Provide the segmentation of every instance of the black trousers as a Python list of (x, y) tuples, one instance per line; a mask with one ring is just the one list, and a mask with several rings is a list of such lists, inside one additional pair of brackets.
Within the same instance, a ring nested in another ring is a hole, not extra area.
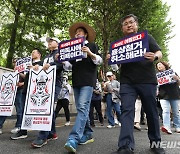
[(63, 107), (65, 113), (66, 121), (70, 121), (70, 117), (69, 104), (69, 100), (67, 99), (60, 99), (57, 101), (57, 105), (55, 111), (55, 119), (58, 115), (58, 114), (62, 107)]
[(134, 122), (135, 106), (135, 102), (138, 95), (139, 95), (145, 112), (147, 117), (148, 131), (148, 135), (150, 142), (150, 146), (153, 142), (157, 142), (157, 143), (161, 141), (160, 131), (159, 122), (159, 117), (157, 109), (156, 96), (156, 85), (154, 84), (121, 84), (120, 92), (121, 96), (121, 105), (122, 109), (121, 120), (121, 128), (118, 145), (120, 147), (128, 147), (134, 149), (135, 145), (133, 133), (134, 129)]
[(94, 107), (96, 109), (99, 119), (100, 123), (103, 123), (103, 118), (101, 108), (101, 100), (92, 100), (90, 106), (89, 119), (90, 117), (90, 125), (94, 125), (94, 114), (93, 116), (94, 112)]

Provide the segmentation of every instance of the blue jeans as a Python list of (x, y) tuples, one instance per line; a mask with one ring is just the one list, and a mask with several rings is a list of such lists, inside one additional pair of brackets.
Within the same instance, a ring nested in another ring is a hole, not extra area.
[(173, 119), (173, 123), (175, 127), (176, 128), (180, 128), (180, 116), (178, 103), (179, 105), (180, 101), (180, 100), (176, 99), (178, 100), (170, 100), (172, 99), (167, 100), (161, 99), (160, 102), (163, 112), (163, 125), (168, 128), (171, 128), (170, 123), (170, 111), (172, 108)]
[(121, 113), (120, 108), (120, 104), (118, 103), (113, 102), (112, 99), (112, 94), (107, 94), (106, 100), (107, 106), (107, 113), (108, 121), (109, 125), (114, 126), (115, 124), (114, 120), (114, 116), (112, 112), (113, 107), (116, 112), (117, 118), (120, 123), (120, 117)]
[(148, 135), (150, 142), (151, 145), (153, 141), (154, 142), (160, 142), (161, 140), (159, 122), (159, 117), (157, 109), (156, 96), (156, 90), (157, 88), (155, 84), (121, 84), (120, 88), (121, 102), (121, 112), (122, 110), (121, 117), (121, 129), (118, 144), (119, 147), (126, 147), (134, 149), (135, 145), (133, 133), (134, 129), (134, 124), (135, 106), (135, 102), (137, 98), (138, 94), (141, 100), (142, 104), (142, 105), (146, 114), (148, 127)]
[(90, 126), (89, 115), (90, 106), (92, 94), (93, 92), (93, 87), (87, 86), (82, 86), (84, 87), (74, 88), (73, 87), (74, 93), (75, 101), (77, 112), (76, 120), (71, 132), (70, 132), (69, 136), (69, 140), (73, 140), (78, 144), (83, 135), (92, 134), (93, 131)]
[(16, 127), (21, 127), (21, 122), (23, 110), (22, 95), (22, 93), (23, 89), (19, 89), (21, 90), (17, 90), (15, 102), (14, 104), (16, 109), (17, 119), (15, 126)]
[[(51, 131), (40, 131), (38, 135), (38, 139), (47, 139), (48, 135), (52, 135), (56, 133), (55, 122), (56, 118), (55, 120), (55, 112), (54, 110), (52, 117), (52, 122)], [(56, 102), (58, 98), (59, 92), (60, 94), (61, 87), (56, 85), (55, 88), (54, 102)]]

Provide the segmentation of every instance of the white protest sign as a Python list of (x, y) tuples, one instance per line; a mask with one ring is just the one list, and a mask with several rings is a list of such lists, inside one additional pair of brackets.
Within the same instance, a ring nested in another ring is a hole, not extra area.
[(18, 81), (19, 77), (17, 73), (16, 72), (13, 72), (9, 73), (4, 73), (1, 78), (0, 89), (0, 115), (5, 116), (10, 116), (12, 115), (13, 107), (16, 95), (17, 86), (16, 85)]
[(15, 70), (16, 70), (20, 73), (21, 72), (28, 71), (28, 66), (31, 66), (32, 64), (32, 57), (28, 56), (30, 57), (24, 57), (20, 59), (19, 58), (16, 62)]
[(27, 93), (25, 105), (24, 112), (21, 129), (33, 130), (37, 130), (50, 131), (51, 129), (53, 112), (54, 104), (55, 83), (56, 79), (56, 66), (52, 66), (46, 71), (42, 70), (36, 71), (30, 69)]
[(173, 77), (175, 74), (173, 70), (171, 69), (167, 70), (164, 71), (160, 72), (159, 72), (156, 74), (158, 83), (158, 85), (161, 85), (168, 84), (176, 82), (173, 78)]

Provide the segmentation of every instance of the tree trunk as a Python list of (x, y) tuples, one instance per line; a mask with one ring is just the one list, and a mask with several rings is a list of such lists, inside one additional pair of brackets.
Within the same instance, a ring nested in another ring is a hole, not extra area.
[(108, 61), (106, 60), (106, 56), (108, 52), (109, 48), (108, 50), (108, 38), (107, 25), (106, 25), (108, 21), (107, 20), (106, 12), (105, 14), (104, 12), (103, 23), (102, 35), (103, 39), (103, 52), (104, 50), (103, 54), (104, 52), (103, 57), (103, 62), (104, 60), (103, 66), (103, 70), (104, 78), (105, 80), (105, 74), (107, 71), (108, 65)]
[(22, 0), (19, 0), (17, 9), (15, 9), (15, 17), (12, 30), (11, 34), (10, 43), (9, 52), (8, 50), (7, 58), (6, 67), (8, 68), (12, 68), (12, 64), (13, 54), (15, 51), (15, 44), (17, 31), (19, 18), (20, 14), (20, 10), (22, 2)]

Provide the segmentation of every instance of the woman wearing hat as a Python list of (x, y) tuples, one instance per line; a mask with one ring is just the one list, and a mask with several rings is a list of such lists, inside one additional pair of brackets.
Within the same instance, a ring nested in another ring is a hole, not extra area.
[(98, 65), (102, 62), (102, 58), (99, 55), (98, 51), (98, 47), (94, 42), (96, 34), (93, 28), (86, 23), (82, 22), (77, 22), (72, 25), (69, 29), (69, 34), (71, 38), (86, 37), (85, 46), (81, 47), (83, 52), (87, 53), (87, 58), (79, 59), (74, 60), (69, 62), (72, 64), (72, 82), (74, 93), (76, 107), (77, 111), (77, 115), (76, 120), (71, 132), (70, 131), (69, 137), (64, 147), (70, 152), (76, 152), (77, 146), (79, 144), (85, 144), (95, 141), (92, 137), (92, 130), (89, 123), (89, 111), (91, 99), (93, 91), (93, 87), (95, 87), (97, 76), (97, 65)]

